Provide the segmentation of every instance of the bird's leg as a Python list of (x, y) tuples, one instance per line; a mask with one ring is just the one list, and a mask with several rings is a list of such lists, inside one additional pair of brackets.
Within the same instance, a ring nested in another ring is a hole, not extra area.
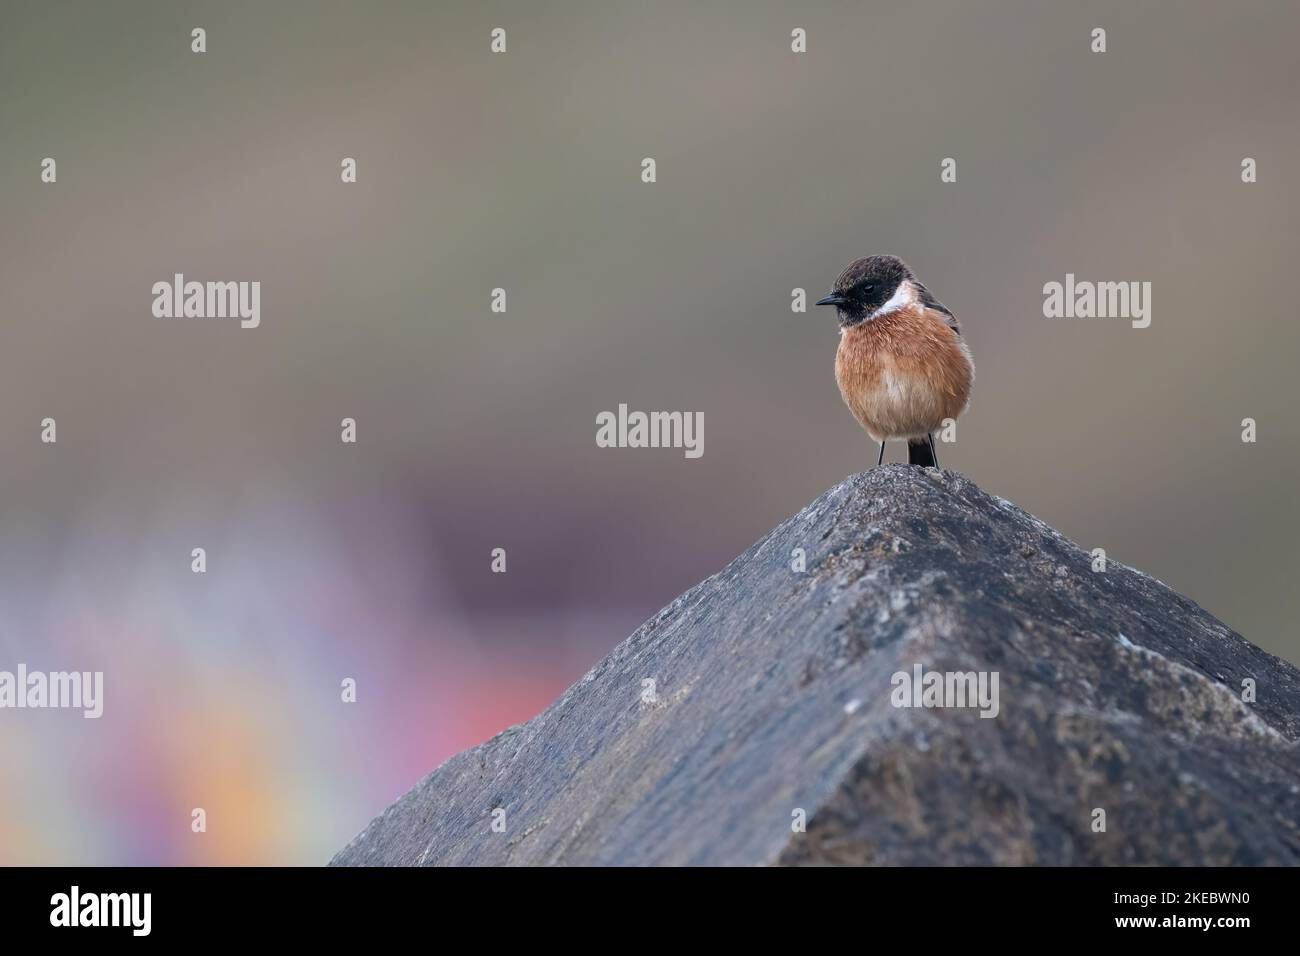
[(882, 466), (886, 443), (882, 440), (880, 443), (879, 455), (878, 458), (877, 467)]
[(933, 433), (928, 433), (927, 438), (934, 463), (934, 468), (939, 469), (940, 468), (933, 436)]

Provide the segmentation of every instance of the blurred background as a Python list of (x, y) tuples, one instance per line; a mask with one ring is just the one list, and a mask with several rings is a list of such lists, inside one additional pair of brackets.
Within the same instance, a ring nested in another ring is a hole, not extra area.
[[(793, 287), (817, 299), (855, 256), (898, 253), (960, 318), (979, 369), (973, 405), (941, 460), (1076, 539), (1166, 581), (1267, 650), (1296, 662), (1299, 435), (1291, 392), (1300, 345), (1291, 287), (1297, 259), (1298, 15), (1294, 3), (1112, 2), (1048, 9), (1036, 2), (794, 3), (65, 2), (4, 0), (0, 19), (0, 669), (104, 670), (105, 715), (95, 722), (70, 711), (0, 711), (0, 863), (323, 863), (380, 810), (448, 756), (536, 713), (642, 621), (839, 480), (874, 463), (875, 450), (841, 404), (832, 376), (836, 318), (826, 310), (791, 313)], [(151, 285), (178, 272), (193, 280), (261, 280), (262, 324), (153, 318)], [(596, 448), (595, 415), (618, 407), (703, 412), (705, 454)], [(1081, 279), (1152, 282), (1153, 321), (1044, 319), (1042, 286), (1070, 272)], [(489, 54), (491, 28), (506, 28), (508, 53)], [(358, 420), (357, 445), (339, 442), (342, 417)], [(357, 158), (359, 182), (340, 183), (341, 158)], [(640, 182), (641, 158), (657, 159), (658, 183)], [(208, 833), (190, 833), (191, 808), (207, 810)], [(58, 444), (38, 440), (45, 416), (57, 419)], [(207, 574), (190, 573), (192, 548), (207, 549)], [(1258, 443), (1241, 443), (1242, 418), (1258, 420)], [(1241, 183), (1242, 158), (1257, 159), (1259, 182)], [(1090, 53), (1092, 28), (1106, 28), (1108, 52)], [(207, 29), (207, 53), (189, 51), (193, 27)], [(45, 156), (57, 159), (58, 183), (40, 183)], [(793, 28), (807, 29), (808, 53), (790, 52)], [(944, 157), (957, 159), (957, 183), (939, 182)], [(507, 549), (508, 573), (490, 573), (495, 547)], [(496, 286), (508, 291), (506, 314), (488, 309)], [(346, 677), (357, 679), (357, 703), (339, 701)]]

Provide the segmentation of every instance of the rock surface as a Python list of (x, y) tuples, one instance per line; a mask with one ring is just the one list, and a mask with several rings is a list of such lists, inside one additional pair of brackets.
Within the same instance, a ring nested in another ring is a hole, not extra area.
[[(1189, 600), (1142, 573), (1115, 563), (1094, 572), (1092, 556), (1037, 519), (956, 474), (897, 465), (850, 477), (781, 525), (720, 572), (684, 594), (625, 640), (541, 715), (447, 761), (377, 818), (331, 862), (335, 865), (534, 864), (1300, 864), (1300, 671), (1255, 647)], [(973, 707), (896, 707), (900, 672), (911, 677), (917, 664), (925, 671), (998, 674), (998, 714), (986, 718)], [(791, 570), (795, 548), (806, 553), (806, 571)], [(1254, 700), (1243, 701), (1243, 681), (1254, 681)]]

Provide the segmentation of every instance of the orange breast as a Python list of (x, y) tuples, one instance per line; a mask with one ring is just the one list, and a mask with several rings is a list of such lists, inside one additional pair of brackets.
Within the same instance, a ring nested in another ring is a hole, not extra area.
[(836, 379), (846, 405), (874, 440), (916, 437), (938, 430), (945, 419), (958, 417), (968, 405), (974, 371), (968, 348), (956, 333), (936, 313), (921, 309), (906, 309), (859, 324), (843, 332), (836, 357)]

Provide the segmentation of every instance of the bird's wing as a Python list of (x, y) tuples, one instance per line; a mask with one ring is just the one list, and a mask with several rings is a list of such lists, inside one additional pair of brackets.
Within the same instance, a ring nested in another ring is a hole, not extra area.
[(961, 331), (957, 320), (951, 311), (934, 297), (925, 286), (918, 282), (916, 284), (920, 302), (924, 307), (937, 313), (937, 317), (941, 319), (960, 336)]

